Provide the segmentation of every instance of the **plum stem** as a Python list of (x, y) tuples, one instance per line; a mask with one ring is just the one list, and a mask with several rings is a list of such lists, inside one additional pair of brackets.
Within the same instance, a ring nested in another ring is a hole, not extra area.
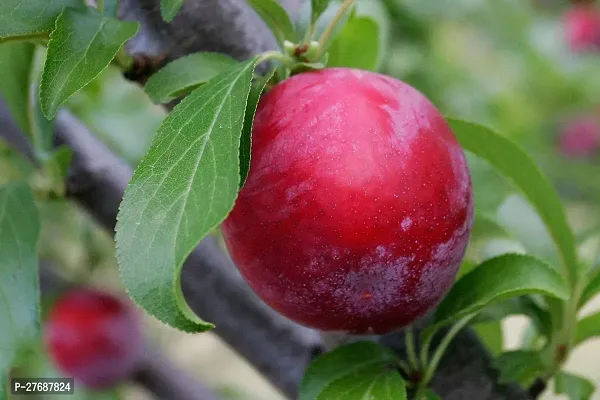
[(290, 67), (295, 61), (290, 57), (285, 55), (278, 51), (273, 50), (271, 51), (267, 51), (259, 55), (256, 62), (257, 65), (265, 61), (270, 60), (274, 60), (278, 61), (286, 67)]
[(301, 43), (304, 45), (308, 45), (311, 41), (313, 37), (315, 31), (316, 25), (316, 20), (315, 22), (310, 24), (303, 39)]
[(433, 376), (448, 346), (455, 336), (474, 318), (476, 314), (472, 314), (463, 318), (454, 324), (448, 331), (440, 343), (437, 347), (426, 370), (425, 374), (421, 382), (421, 386), (424, 387), (427, 385)]
[(410, 376), (411, 370), (411, 369), (407, 363), (403, 360), (398, 360), (398, 365), (401, 371), (408, 377)]
[(327, 27), (318, 40), (319, 44), (319, 49), (314, 60), (319, 61), (325, 52), (327, 43), (334, 32), (337, 26), (348, 9), (354, 4), (355, 0), (345, 0), (340, 8), (331, 22)]
[(415, 345), (414, 332), (412, 326), (409, 326), (406, 331), (405, 336), (405, 342), (408, 359), (410, 365), (413, 371), (419, 371), (419, 362), (416, 353), (415, 349)]

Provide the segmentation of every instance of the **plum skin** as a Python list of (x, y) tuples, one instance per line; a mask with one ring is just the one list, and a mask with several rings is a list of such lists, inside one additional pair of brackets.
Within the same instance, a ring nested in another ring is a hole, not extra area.
[(71, 290), (61, 296), (53, 306), (44, 327), (44, 338), (49, 355), (56, 365), (67, 377), (71, 377), (91, 389), (100, 389), (109, 387), (128, 377), (138, 366), (143, 354), (141, 325), (138, 316), (132, 306), (114, 295), (93, 289), (86, 288)]
[(409, 324), (435, 306), (453, 284), (468, 242), (473, 216), (473, 197), (470, 175), (463, 151), (443, 116), (420, 92), (405, 83), (380, 74), (345, 68), (332, 68), (296, 75), (280, 83), (260, 99), (254, 122), (250, 172), (232, 211), (221, 227), (227, 247), (241, 274), (260, 298), (279, 313), (303, 325), (320, 330), (357, 334), (384, 333)]

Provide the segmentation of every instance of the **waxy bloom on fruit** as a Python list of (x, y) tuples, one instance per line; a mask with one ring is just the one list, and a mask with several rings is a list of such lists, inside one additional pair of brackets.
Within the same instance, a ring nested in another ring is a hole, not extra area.
[(138, 365), (142, 355), (142, 335), (140, 323), (134, 309), (128, 304), (110, 294), (90, 289), (77, 289), (68, 292), (60, 298), (53, 307), (46, 323), (44, 335), (50, 357), (65, 375), (73, 378), (91, 388), (102, 388), (111, 386), (128, 377)]
[(405, 83), (379, 74), (346, 68), (333, 68), (296, 75), (277, 85), (261, 99), (254, 122), (250, 173), (233, 210), (223, 225), (223, 233), (229, 250), (241, 273), (253, 289), (267, 304), (287, 317), (304, 325), (322, 330), (358, 333), (383, 333), (409, 324), (436, 305), (452, 285), (466, 248), (472, 223), (473, 197), (469, 172), (462, 149), (439, 111), (419, 92)]
[(567, 43), (572, 51), (579, 52), (593, 52), (600, 51), (600, 10), (592, 5), (581, 5), (573, 8), (566, 12), (563, 19), (564, 29), (566, 37)]

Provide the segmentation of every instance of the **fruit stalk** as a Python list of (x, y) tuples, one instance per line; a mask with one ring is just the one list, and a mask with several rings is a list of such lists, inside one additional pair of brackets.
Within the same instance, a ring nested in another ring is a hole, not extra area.
[(331, 22), (324, 31), (318, 41), (319, 43), (319, 49), (316, 55), (315, 61), (319, 61), (326, 51), (326, 47), (329, 40), (333, 34), (337, 26), (340, 22), (345, 13), (346, 13), (355, 2), (355, 0), (345, 0), (340, 8)]

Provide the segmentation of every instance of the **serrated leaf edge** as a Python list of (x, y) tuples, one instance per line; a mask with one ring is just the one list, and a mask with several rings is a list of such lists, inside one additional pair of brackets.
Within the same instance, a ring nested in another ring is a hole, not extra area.
[[(163, 325), (173, 328), (188, 334), (193, 334), (207, 331), (212, 329), (216, 326), (209, 322), (203, 320), (198, 316), (194, 312), (184, 299), (182, 293), (180, 278), (183, 265), (187, 259), (197, 246), (197, 245), (188, 252), (186, 256), (182, 258), (183, 261), (176, 268), (175, 273), (179, 276), (175, 279), (174, 296), (177, 304), (181, 313), (191, 322), (201, 329), (199, 330), (184, 330), (164, 321), (155, 314), (141, 305), (136, 298), (130, 293), (129, 288), (125, 285), (125, 290), (128, 296), (133, 302), (138, 307)], [(119, 275), (122, 282), (123, 280), (120, 264), (121, 254), (121, 247), (119, 243), (116, 239), (116, 235), (118, 235), (118, 229), (121, 219), (122, 206), (128, 193), (127, 188), (120, 203), (116, 219), (115, 232), (115, 251), (119, 266)], [(198, 245), (213, 230), (222, 222), (233, 209), (237, 195), (236, 195), (232, 205), (226, 215), (221, 222), (215, 224), (209, 229), (207, 229), (207, 234), (198, 241)], [(147, 152), (140, 160), (139, 165), (147, 158), (149, 152)], [(256, 56), (253, 63), (248, 66), (251, 68), (256, 68)], [(182, 101), (174, 107), (172, 111), (184, 105)], [(245, 100), (247, 104), (249, 94), (249, 90)], [(238, 153), (239, 151), (239, 140), (238, 142)]]
[[(111, 62), (102, 68), (85, 84), (77, 91), (69, 95), (55, 106), (56, 110), (52, 113), (48, 110), (45, 102), (41, 100), (43, 88), (45, 87), (44, 82), (47, 78), (46, 65), (48, 61), (48, 57), (46, 57), (42, 71), (40, 82), (40, 90), (38, 91), (40, 100), (41, 110), (43, 114), (48, 120), (52, 120), (56, 116), (62, 105), (63, 105), (76, 93), (84, 88), (108, 68)], [(57, 17), (54, 22), (54, 29), (52, 29), (49, 35), (49, 40), (47, 48), (49, 48), (54, 39), (54, 34), (57, 30), (59, 21), (66, 11), (73, 8), (65, 7)], [(139, 22), (131, 21), (118, 21), (131, 26), (135, 26), (135, 30), (126, 41), (135, 36), (139, 30), (140, 26)], [(104, 20), (92, 39), (91, 44), (99, 33), (106, 22)], [(113, 59), (119, 51), (123, 48), (124, 44), (122, 44), (117, 50), (113, 56)], [(89, 45), (85, 53), (86, 55), (89, 50)], [(110, 17), (102, 16), (105, 18), (112, 18)], [(72, 9), (77, 11), (78, 9)]]
[(500, 258), (506, 258), (510, 257), (521, 258), (531, 258), (542, 264), (561, 281), (565, 283), (566, 293), (564, 297), (559, 297), (554, 294), (544, 290), (538, 289), (533, 290), (524, 288), (515, 290), (508, 290), (501, 292), (491, 300), (475, 307), (477, 308), (464, 310), (443, 319), (439, 320), (434, 316), (436, 320), (434, 326), (439, 327), (471, 314), (478, 314), (485, 306), (499, 302), (506, 299), (506, 294), (511, 294), (510, 297), (517, 297), (523, 295), (532, 293), (545, 295), (562, 300), (566, 300), (569, 296), (568, 287), (563, 276), (550, 266), (543, 260), (535, 256), (529, 254), (509, 253), (505, 253), (484, 261), (460, 278), (454, 285), (455, 285), (463, 279), (478, 270), (480, 266), (490, 261)]

